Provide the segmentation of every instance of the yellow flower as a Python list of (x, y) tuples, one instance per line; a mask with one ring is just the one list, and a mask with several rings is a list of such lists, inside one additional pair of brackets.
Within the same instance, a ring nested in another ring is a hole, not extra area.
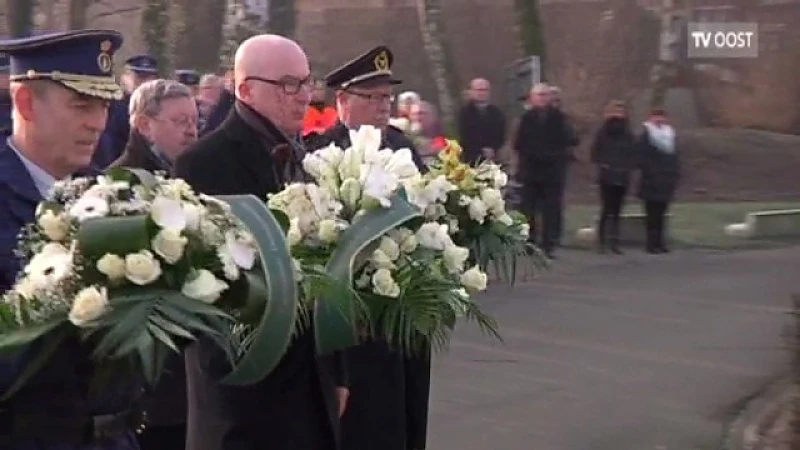
[(454, 162), (459, 162), (462, 151), (462, 148), (456, 140), (449, 140), (448, 138), (446, 147), (440, 151), (439, 155), (441, 160), (446, 163), (456, 161)]

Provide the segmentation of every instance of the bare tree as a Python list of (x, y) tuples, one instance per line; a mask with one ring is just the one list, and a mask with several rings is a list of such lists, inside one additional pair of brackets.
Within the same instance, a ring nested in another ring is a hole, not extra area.
[(72, 30), (87, 29), (87, 14), (89, 7), (94, 0), (69, 0), (68, 15), (68, 28)]
[(233, 60), (236, 50), (241, 42), (251, 36), (258, 34), (263, 31), (259, 28), (260, 18), (249, 11), (247, 3), (242, 0), (227, 0), (225, 15), (222, 28), (222, 39), (220, 51), (220, 63), (221, 67), (233, 67)]
[(456, 82), (452, 82), (455, 71), (451, 64), (445, 43), (445, 37), (442, 13), (442, 5), (440, 0), (417, 0), (416, 4), (425, 52), (429, 61), (433, 80), (435, 81), (442, 121), (452, 130), (455, 126), (455, 114), (457, 91), (460, 85)]

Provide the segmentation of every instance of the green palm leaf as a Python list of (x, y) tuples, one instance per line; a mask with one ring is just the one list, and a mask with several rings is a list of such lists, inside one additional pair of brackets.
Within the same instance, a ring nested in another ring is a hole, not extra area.
[(255, 383), (266, 377), (279, 362), (289, 347), (296, 323), (297, 313), (297, 287), (292, 259), (281, 225), (264, 203), (255, 196), (246, 195), (216, 197), (230, 205), (233, 213), (246, 225), (256, 241), (260, 259), (260, 265), (263, 275), (266, 302), (258, 322), (254, 327), (249, 347), (230, 373), (221, 381), (226, 384), (243, 385)]
[[(387, 208), (375, 208), (356, 220), (342, 235), (325, 268), (326, 273), (333, 279), (352, 285), (354, 265), (359, 254), (368, 246), (389, 231), (420, 215), (417, 209), (407, 201), (405, 195), (402, 191), (391, 197), (391, 206)], [(314, 321), (317, 350), (319, 354), (326, 354), (358, 344), (356, 328), (358, 308), (351, 295), (343, 295), (338, 297), (325, 295), (316, 302)]]

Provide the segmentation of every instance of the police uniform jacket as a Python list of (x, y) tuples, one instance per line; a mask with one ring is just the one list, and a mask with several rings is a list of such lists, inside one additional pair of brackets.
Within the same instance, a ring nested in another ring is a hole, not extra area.
[[(350, 381), (350, 395), (347, 408), (342, 418), (342, 444), (344, 450), (412, 450), (425, 449), (426, 443), (429, 393), (430, 387), (430, 357), (405, 357), (400, 353), (389, 348), (386, 342), (381, 340), (373, 340), (345, 351)], [(399, 129), (389, 126), (384, 134), (383, 148), (399, 149), (410, 148), (417, 167), (424, 172), (425, 168), (415, 147)], [(335, 142), (342, 149), (350, 146), (348, 128), (340, 122), (323, 134), (316, 137), (313, 144), (316, 150)]]
[[(217, 381), (231, 370), (225, 357), (213, 343), (201, 341), (190, 346), (186, 354), (186, 365), (189, 414), (187, 448), (193, 450), (332, 450), (338, 448), (338, 404), (334, 388), (347, 385), (346, 367), (339, 358), (317, 358), (313, 332), (306, 332), (296, 337), (279, 364), (265, 379), (253, 385), (241, 387), (222, 385)], [(174, 175), (185, 180), (198, 192), (213, 195), (251, 194), (265, 200), (268, 193), (278, 192), (282, 187), (276, 173), (281, 173), (271, 153), (276, 147), (287, 144), (288, 140), (274, 125), (258, 116), (267, 135), (259, 133), (234, 108), (220, 127), (199, 141), (177, 159)]]
[[(118, 416), (120, 421), (135, 420), (136, 411), (135, 404), (141, 392), (139, 380), (118, 378), (99, 390), (93, 392), (91, 376), (92, 368), (88, 353), (75, 341), (65, 341), (47, 365), (7, 402), (0, 403), (0, 448), (10, 450), (133, 450), (138, 448), (132, 431), (120, 433), (95, 446), (87, 444), (81, 435), (95, 416)], [(36, 207), (42, 198), (23, 162), (4, 140), (0, 145), (0, 292), (10, 289), (22, 264), (13, 255), (20, 228), (33, 221)], [(31, 357), (30, 350), (14, 356), (3, 355), (0, 359), (0, 392), (5, 392), (19, 375), (24, 360)], [(96, 175), (96, 171), (90, 171), (89, 175)]]
[(128, 108), (131, 96), (127, 93), (122, 100), (116, 100), (112, 101), (109, 107), (106, 128), (101, 136), (99, 144), (92, 161), (94, 166), (103, 169), (107, 167), (113, 162), (118, 159), (126, 147), (130, 133), (129, 114)]

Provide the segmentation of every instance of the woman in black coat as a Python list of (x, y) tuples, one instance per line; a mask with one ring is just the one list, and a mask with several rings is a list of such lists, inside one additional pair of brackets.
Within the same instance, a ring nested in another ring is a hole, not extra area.
[(673, 128), (668, 122), (665, 112), (661, 109), (654, 109), (644, 124), (644, 128), (637, 142), (638, 164), (641, 173), (638, 194), (639, 198), (644, 202), (646, 234), (646, 252), (653, 254), (665, 253), (669, 251), (665, 242), (666, 217), (669, 207), (673, 200), (680, 176), (680, 160), (675, 143), (675, 132)]
[(630, 180), (630, 176), (636, 165), (635, 152), (635, 138), (630, 131), (625, 104), (620, 101), (614, 101), (607, 106), (605, 113), (605, 119), (595, 138), (591, 148), (591, 160), (597, 167), (597, 180), (600, 188), (601, 208), (597, 229), (598, 249), (599, 253), (605, 253), (607, 247), (615, 254), (621, 254), (619, 247), (619, 219)]

